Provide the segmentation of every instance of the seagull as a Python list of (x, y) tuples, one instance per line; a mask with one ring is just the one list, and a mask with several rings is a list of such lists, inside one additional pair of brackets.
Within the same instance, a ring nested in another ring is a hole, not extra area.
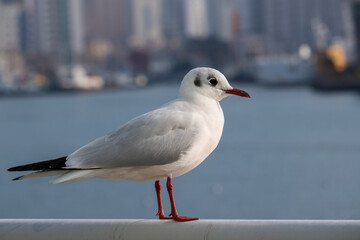
[[(157, 109), (139, 116), (129, 121), (118, 129), (85, 145), (69, 155), (64, 157), (10, 168), (8, 171), (36, 171), (13, 179), (17, 180), (34, 177), (57, 176), (49, 182), (55, 184), (90, 178), (122, 179), (138, 181), (155, 181), (155, 185), (158, 207), (157, 216), (161, 219), (171, 219), (177, 221), (187, 221), (198, 220), (199, 218), (180, 216), (176, 209), (173, 191), (172, 178), (180, 176), (193, 169), (206, 159), (217, 146), (222, 134), (224, 122), (223, 112), (219, 102), (227, 96), (234, 95), (250, 98), (249, 94), (242, 90), (231, 87), (224, 75), (216, 69), (201, 67), (190, 70), (181, 82), (178, 98)], [(166, 185), (170, 199), (171, 211), (170, 216), (165, 216), (162, 204), (160, 180), (167, 179)]]

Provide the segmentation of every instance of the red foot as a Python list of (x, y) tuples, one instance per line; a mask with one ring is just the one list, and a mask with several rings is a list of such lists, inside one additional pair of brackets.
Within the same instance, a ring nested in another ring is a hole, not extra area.
[(159, 212), (155, 215), (158, 216), (160, 220), (172, 220), (180, 222), (190, 221), (199, 220), (199, 218), (196, 218), (184, 216), (177, 216), (179, 215), (174, 216), (174, 217), (170, 215), (169, 217), (165, 216), (163, 212)]
[(173, 219), (175, 221), (181, 222), (190, 221), (199, 220), (199, 218), (196, 218), (184, 216), (180, 216), (176, 214), (175, 215), (171, 214), (169, 215), (173, 217), (170, 218)]
[(184, 216), (176, 216), (171, 218), (175, 221), (181, 222), (190, 221), (199, 220), (199, 218), (196, 218)]

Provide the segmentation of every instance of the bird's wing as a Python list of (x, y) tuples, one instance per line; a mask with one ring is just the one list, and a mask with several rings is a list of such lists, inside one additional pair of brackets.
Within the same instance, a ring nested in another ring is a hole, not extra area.
[(142, 166), (161, 165), (170, 163), (178, 160), (193, 144), (197, 131), (196, 123), (199, 123), (198, 114), (188, 112), (166, 106), (140, 116), (130, 121), (117, 130), (106, 136), (97, 139), (79, 149), (69, 156), (66, 165), (71, 168), (114, 168), (119, 167)]

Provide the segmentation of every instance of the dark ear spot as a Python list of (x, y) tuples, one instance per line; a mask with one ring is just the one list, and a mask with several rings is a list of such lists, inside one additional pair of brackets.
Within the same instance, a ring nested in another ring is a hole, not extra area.
[(201, 85), (201, 82), (199, 78), (200, 77), (196, 77), (196, 79), (194, 81), (194, 85), (198, 87), (202, 86)]

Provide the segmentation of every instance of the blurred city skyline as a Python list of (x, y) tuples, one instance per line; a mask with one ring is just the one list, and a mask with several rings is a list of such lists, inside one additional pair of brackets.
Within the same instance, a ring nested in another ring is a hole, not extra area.
[[(165, 74), (179, 70), (199, 66), (208, 66), (225, 70), (246, 68), (251, 63), (263, 58), (298, 55), (300, 51), (313, 53), (335, 45), (341, 46), (346, 52), (347, 59), (354, 59), (355, 42), (351, 0), (226, 0), (222, 1), (212, 0), (107, 0), (102, 1), (92, 0), (1, 0), (0, 5), (0, 86), (16, 82), (27, 82), (30, 74), (37, 85), (55, 86), (57, 81), (63, 87), (81, 86), (84, 81), (96, 88), (102, 88), (104, 84), (113, 85), (126, 82), (130, 75), (148, 74)], [(85, 76), (87, 80), (83, 77), (76, 83), (74, 76)], [(143, 81), (140, 76), (136, 84), (141, 85)], [(99, 80), (98, 75), (103, 79), (111, 78), (116, 80)]]

